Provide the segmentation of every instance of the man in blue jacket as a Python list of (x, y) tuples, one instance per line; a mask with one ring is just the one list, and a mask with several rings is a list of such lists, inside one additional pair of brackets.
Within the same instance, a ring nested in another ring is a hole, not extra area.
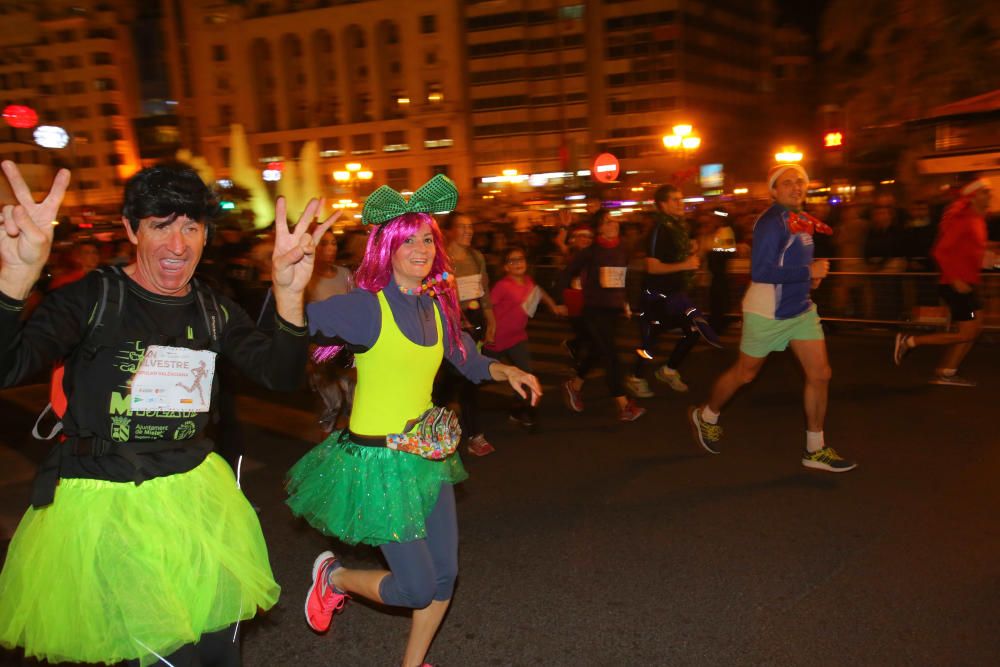
[(797, 164), (780, 164), (770, 170), (768, 182), (774, 203), (760, 215), (754, 225), (751, 264), (751, 284), (743, 299), (743, 327), (738, 360), (714, 384), (707, 404), (692, 408), (689, 417), (697, 442), (708, 452), (718, 454), (723, 431), (719, 421), (720, 411), (740, 387), (756, 378), (769, 353), (791, 347), (805, 372), (804, 402), (807, 422), (806, 445), (801, 464), (808, 468), (833, 472), (845, 472), (856, 468), (856, 463), (841, 458), (824, 440), (823, 432), (831, 373), (823, 331), (810, 293), (828, 273), (829, 261), (814, 260), (813, 231), (829, 233), (829, 228), (802, 212), (809, 180), (805, 169)]

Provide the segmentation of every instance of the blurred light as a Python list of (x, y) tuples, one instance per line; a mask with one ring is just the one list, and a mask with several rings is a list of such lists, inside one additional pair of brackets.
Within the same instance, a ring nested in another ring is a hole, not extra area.
[(712, 212), (714, 213), (714, 215), (721, 217), (728, 217), (728, 212), (721, 210), (716, 210)]
[(346, 171), (334, 171), (333, 176), (334, 180), (338, 182), (345, 182), (349, 180), (351, 176), (350, 172)]
[(362, 164), (355, 162), (346, 164), (346, 170), (349, 172), (356, 172), (362, 169)]
[(236, 209), (236, 204), (231, 201), (220, 201), (220, 208), (224, 210), (232, 210)]
[(362, 180), (369, 180), (373, 178), (373, 172), (370, 170), (362, 170), (357, 173), (357, 177)]
[(263, 180), (267, 182), (273, 182), (280, 181), (282, 176), (281, 171), (277, 170), (269, 169), (263, 170), (262, 176)]
[(843, 142), (843, 136), (841, 132), (830, 132), (825, 134), (824, 139), (824, 146), (828, 148), (837, 147), (841, 147)]
[(503, 170), (502, 171), (502, 175), (507, 177), (511, 177), (519, 175), (518, 174), (518, 170), (516, 169), (505, 169)]
[(690, 197), (682, 199), (686, 203), (698, 203), (703, 202), (705, 201), (704, 197)]
[(406, 105), (410, 104), (410, 98), (406, 96), (402, 96), (397, 98), (397, 104), (402, 105)]
[(283, 171), (283, 162), (279, 161), (272, 161), (267, 164), (266, 168), (267, 170), (276, 171), (280, 172)]
[(828, 201), (832, 205), (839, 205), (842, 201), (842, 199), (838, 196), (835, 195), (830, 197)]
[(633, 192), (641, 192), (645, 189), (643, 187), (639, 186), (637, 187), (632, 187), (631, 190)]
[(880, 184), (885, 185), (894, 184), (896, 180), (892, 179), (887, 179), (889, 180), (882, 180), (881, 179)]
[(733, 193), (734, 195), (738, 195), (747, 194), (748, 192), (748, 188), (734, 188)]
[(57, 226), (60, 224), (58, 220), (54, 220), (51, 222), (52, 226)]
[(227, 189), (232, 188), (234, 184), (232, 180), (228, 179), (220, 179), (215, 182), (220, 188)]
[(38, 124), (38, 118), (37, 114), (32, 108), (22, 105), (7, 105), (3, 111), (3, 116), (8, 125), (14, 128), (23, 129), (28, 129), (34, 127)]
[(775, 154), (775, 160), (780, 163), (796, 163), (802, 161), (803, 157), (803, 153), (797, 150), (795, 146), (783, 146), (782, 151)]
[(681, 146), (682, 137), (675, 135), (665, 135), (662, 140), (665, 147), (668, 148), (676, 148)]
[(433, 103), (440, 103), (443, 99), (443, 94), (440, 92), (430, 92), (427, 97), (428, 102)]
[(577, 176), (589, 176), (591, 175), (591, 171), (589, 170), (580, 170), (576, 172)]
[(69, 144), (69, 135), (63, 128), (56, 126), (43, 125), (37, 127), (33, 134), (34, 140), (36, 144), (44, 148), (62, 149)]
[(569, 201), (586, 200), (586, 194), (576, 194), (574, 195), (569, 195), (565, 197), (565, 200)]
[(178, 105), (178, 101), (174, 100), (167, 100), (166, 99), (165, 104), (169, 106), (174, 106)]
[(672, 130), (675, 136), (684, 137), (690, 135), (692, 132), (693, 128), (691, 124), (680, 124), (673, 126)]
[(700, 146), (701, 140), (699, 137), (684, 137), (681, 143), (684, 149), (690, 150), (694, 150)]
[(546, 185), (549, 180), (547, 174), (532, 174), (529, 178), (529, 184), (534, 187), (538, 187)]

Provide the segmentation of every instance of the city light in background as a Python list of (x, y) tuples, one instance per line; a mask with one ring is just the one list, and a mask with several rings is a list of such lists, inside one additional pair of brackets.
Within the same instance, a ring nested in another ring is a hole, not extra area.
[[(0, 37), (2, 106), (6, 126), (0, 149), (22, 162), (35, 164), (33, 188), (59, 165), (75, 170), (66, 206), (114, 214), (123, 180), (142, 165), (176, 157), (181, 149), (215, 179), (229, 177), (253, 192), (287, 191), (290, 180), (315, 183), (332, 202), (347, 188), (355, 201), (380, 183), (411, 191), (437, 172), (449, 175), (472, 202), (497, 195), (492, 186), (502, 185), (507, 203), (620, 188), (617, 198), (643, 184), (678, 182), (689, 196), (751, 195), (772, 159), (802, 163), (820, 180), (914, 189), (923, 178), (941, 186), (959, 174), (994, 168), (1000, 151), (989, 127), (999, 110), (1000, 75), (988, 56), (997, 40), (990, 10), (977, 4), (953, 16), (907, 14), (903, 0), (889, 0), (887, 16), (911, 16), (899, 23), (858, 15), (846, 0), (829, 0), (807, 7), (751, 0), (743, 8), (717, 7), (712, 21), (684, 21), (692, 7), (680, 0), (675, 11), (654, 12), (629, 2), (539, 8), (529, 24), (489, 3), (425, 7), (396, 0), (338, 3), (304, 0), (279, 10), (273, 3), (181, 3), (167, 12), (165, 3), (82, 1), (76, 4), (26, 5), (20, 15), (28, 40)], [(683, 54), (689, 43), (727, 43), (727, 75)], [(606, 153), (619, 162), (614, 179), (594, 168), (594, 159)], [(534, 43), (558, 55), (557, 65), (534, 62)], [(387, 19), (357, 17), (359, 6)], [(298, 12), (309, 12), (308, 21), (288, 22)], [(928, 60), (929, 34), (939, 46)], [(189, 44), (183, 54), (162, 44)], [(230, 130), (242, 126), (240, 146)], [(888, 57), (878, 44), (894, 44)], [(770, 44), (765, 56), (753, 45)], [(466, 62), (467, 77), (453, 64)]]

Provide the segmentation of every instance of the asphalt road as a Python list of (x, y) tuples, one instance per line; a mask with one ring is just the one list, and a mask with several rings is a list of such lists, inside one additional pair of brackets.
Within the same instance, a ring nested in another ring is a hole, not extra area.
[[(917, 349), (900, 370), (891, 366), (889, 333), (835, 333), (828, 340), (834, 370), (826, 440), (861, 466), (841, 475), (804, 470), (798, 462), (804, 442), (800, 375), (789, 353), (774, 355), (757, 381), (735, 399), (722, 418), (727, 433), (720, 456), (706, 455), (692, 443), (684, 409), (704, 397), (713, 378), (734, 358), (733, 346), (721, 351), (698, 348), (682, 370), (692, 392), (678, 396), (659, 384), (656, 397), (642, 402), (650, 412), (635, 424), (618, 423), (600, 377), (585, 386), (586, 414), (572, 414), (563, 405), (557, 388), (562, 366), (557, 323), (534, 324), (534, 350), (546, 388), (537, 431), (528, 434), (506, 420), (504, 391), (494, 387), (485, 392), (487, 434), (498, 450), (487, 458), (464, 457), (471, 476), (458, 490), (462, 569), (454, 603), (428, 659), (445, 667), (505, 665), (605, 666), (632, 665), (996, 665), (1000, 663), (1000, 569), (998, 378), (1000, 345), (982, 341), (962, 369), (981, 384), (976, 390), (926, 385), (938, 351)], [(292, 518), (282, 502), (282, 476), (318, 434), (302, 396), (272, 401), (255, 394), (240, 399), (252, 459), (244, 471), (244, 489), (257, 506), (283, 597), (274, 610), (244, 627), (244, 663), (247, 667), (314, 665), (397, 666), (408, 626), (407, 613), (352, 601), (327, 635), (312, 634), (301, 618), (312, 558), (323, 549), (336, 548), (349, 566), (377, 566), (380, 557), (370, 548), (345, 549)], [(0, 454), (2, 517), (8, 527), (25, 507), (31, 464), (41, 450), (21, 437), (42, 391), (23, 388), (0, 396), (0, 411), (7, 426)], [(1, 665), (28, 664), (11, 653), (0, 653)]]

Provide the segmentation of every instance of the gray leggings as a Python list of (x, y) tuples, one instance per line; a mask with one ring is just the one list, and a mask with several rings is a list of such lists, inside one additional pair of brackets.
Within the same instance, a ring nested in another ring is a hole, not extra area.
[(426, 520), (426, 538), (404, 543), (391, 542), (379, 546), (389, 566), (390, 574), (382, 579), (379, 588), (380, 597), (386, 605), (420, 609), (426, 608), (433, 601), (449, 600), (452, 596), (458, 571), (458, 538), (457, 521), (453, 486), (442, 482), (437, 502)]

